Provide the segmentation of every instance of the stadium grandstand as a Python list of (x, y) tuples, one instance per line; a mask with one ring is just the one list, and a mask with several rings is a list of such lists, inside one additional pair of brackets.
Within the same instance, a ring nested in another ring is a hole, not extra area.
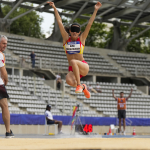
[[(85, 60), (89, 61), (90, 69), (88, 76), (84, 78), (82, 82), (89, 84), (91, 84), (95, 89), (97, 84), (99, 84), (103, 92), (96, 94), (94, 92), (89, 100), (85, 99), (84, 96), (79, 94), (78, 97), (74, 92), (74, 88), (72, 88), (63, 81), (64, 84), (61, 91), (57, 91), (55, 85), (51, 84), (53, 83), (48, 84), (52, 79), (55, 79), (55, 74), (60, 73), (65, 76), (68, 71), (67, 62), (65, 59), (65, 54), (61, 45), (61, 43), (53, 42), (53, 46), (49, 41), (40, 40), (27, 37), (12, 35), (5, 33), (9, 37), (7, 49), (5, 53), (6, 57), (6, 64), (8, 68), (9, 78), (11, 82), (8, 85), (8, 92), (10, 96), (10, 104), (18, 104), (19, 109), (14, 112), (17, 113), (28, 113), (43, 114), (45, 109), (45, 105), (49, 102), (57, 108), (54, 114), (59, 115), (68, 115), (64, 113), (61, 113), (59, 109), (63, 110), (63, 104), (67, 107), (63, 112), (72, 111), (72, 106), (76, 105), (76, 101), (85, 105), (85, 113), (82, 115), (89, 116), (110, 116), (115, 117), (117, 112), (116, 111), (116, 103), (112, 96), (112, 88), (116, 89), (118, 94), (123, 91), (128, 95), (130, 88), (134, 89), (133, 95), (127, 105), (129, 104), (128, 108), (129, 112), (128, 117), (139, 117), (145, 118), (145, 114), (149, 118), (149, 113), (148, 109), (143, 112), (142, 110), (144, 106), (145, 108), (150, 97), (148, 94), (148, 89), (149, 77), (148, 70), (142, 71), (143, 75), (137, 72), (136, 65), (140, 64), (142, 69), (142, 62), (144, 67), (150, 60), (147, 54), (136, 54), (124, 52), (120, 52), (112, 50), (105, 49), (101, 49), (100, 51), (96, 48), (90, 47), (86, 48), (85, 53)], [(31, 65), (31, 61), (29, 58), (30, 51), (34, 51), (37, 55), (36, 68), (32, 69)], [(124, 57), (123, 63), (129, 64), (129, 60), (131, 60), (131, 64), (130, 66), (135, 68), (135, 69), (131, 72), (125, 67), (120, 63), (119, 59), (115, 60), (116, 56), (120, 58)], [(25, 68), (21, 68), (21, 61), (23, 56), (25, 59)], [(43, 81), (41, 76), (42, 72), (49, 79), (47, 80)], [(20, 86), (19, 91), (17, 95), (15, 95), (18, 90), (18, 85)], [(90, 65), (90, 60), (94, 60)], [(28, 42), (33, 40), (37, 42)], [(57, 54), (60, 54), (59, 60)], [(131, 66), (133, 61), (135, 65)], [(141, 112), (138, 110), (141, 109)], [(68, 106), (66, 106), (67, 102)]]
[[(141, 135), (150, 134), (149, 128), (150, 124), (150, 97), (149, 93), (150, 89), (150, 54), (131, 52), (126, 51), (127, 45), (134, 39), (140, 36), (144, 33), (150, 30), (150, 26), (148, 24), (150, 21), (150, 0), (100, 0), (103, 6), (99, 10), (95, 19), (96, 22), (107, 23), (112, 24), (114, 28), (113, 37), (111, 43), (105, 48), (100, 48), (85, 46), (84, 57), (90, 67), (88, 75), (82, 78), (81, 82), (96, 89), (97, 85), (102, 89), (100, 93), (91, 92), (91, 96), (88, 100), (83, 93), (75, 94), (75, 88), (70, 86), (66, 83), (65, 78), (68, 72), (68, 62), (63, 48), (62, 39), (57, 22), (55, 19), (53, 33), (46, 39), (40, 39), (27, 36), (18, 35), (5, 32), (7, 27), (8, 30), (14, 21), (33, 11), (44, 12), (54, 14), (54, 12), (46, 1), (40, 0), (16, 0), (12, 1), (2, 0), (0, 3), (3, 4), (12, 6), (11, 10), (4, 18), (0, 18), (0, 34), (7, 36), (8, 40), (7, 47), (4, 53), (6, 60), (6, 68), (8, 75), (9, 81), (6, 87), (8, 94), (9, 94), (8, 105), (11, 116), (11, 124), (16, 134), (43, 134), (45, 131), (45, 117), (44, 115), (46, 106), (50, 104), (52, 108), (51, 111), (55, 118), (63, 121), (63, 132), (70, 135), (71, 122), (72, 120), (73, 106), (80, 106), (80, 113), (79, 115), (84, 123), (93, 125), (93, 132), (103, 135), (103, 134), (108, 132), (110, 125), (113, 124), (118, 128), (117, 103), (112, 95), (113, 88), (117, 98), (120, 96), (120, 92), (124, 92), (124, 96), (126, 97), (130, 94), (130, 90), (133, 89), (132, 95), (127, 102), (126, 117), (127, 130), (126, 131), (127, 135), (132, 135), (133, 127), (135, 125), (137, 134)], [(85, 26), (90, 18), (89, 16), (93, 13), (94, 7), (97, 1), (93, 0), (53, 0), (56, 7), (62, 10), (72, 11), (74, 14), (69, 14), (64, 12), (60, 12), (58, 14), (71, 18), (69, 25), (72, 24), (76, 18), (84, 19), (88, 20), (81, 27)], [(19, 7), (29, 9), (28, 11), (14, 18), (10, 19), (9, 16)], [(139, 27), (145, 29), (128, 39), (127, 37), (133, 27)], [(35, 64), (35, 68), (33, 68), (31, 64), (30, 53), (34, 51), (36, 55)], [(57, 89), (56, 76), (60, 73), (62, 81), (60, 90)], [(120, 26), (129, 27), (126, 33), (120, 33)], [(0, 127), (4, 128), (1, 114), (0, 119)], [(34, 4), (32, 6), (26, 5), (26, 2)], [(123, 20), (128, 20), (128, 22), (122, 21)], [(3, 134), (1, 129), (0, 133)], [(45, 79), (42, 78), (44, 75)]]

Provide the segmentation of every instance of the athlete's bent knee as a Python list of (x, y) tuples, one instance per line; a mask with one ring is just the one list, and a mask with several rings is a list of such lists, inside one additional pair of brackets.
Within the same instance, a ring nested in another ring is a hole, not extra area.
[(67, 84), (72, 86), (73, 85), (73, 81), (69, 78), (66, 78), (66, 82)]
[(71, 67), (72, 66), (76, 65), (76, 60), (74, 59), (73, 58), (70, 62)]

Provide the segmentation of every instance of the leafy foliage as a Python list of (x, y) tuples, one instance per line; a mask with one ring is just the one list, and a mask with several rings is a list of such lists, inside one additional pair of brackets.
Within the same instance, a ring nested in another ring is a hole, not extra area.
[[(10, 29), (10, 33), (21, 35), (22, 35), (38, 38), (45, 38), (45, 35), (42, 33), (41, 26), (40, 26), (43, 20), (42, 16), (41, 18), (40, 15), (35, 11), (33, 11), (20, 18), (14, 21), (11, 25)], [(18, 8), (13, 11), (13, 12), (9, 17), (9, 19), (11, 19), (21, 14), (26, 12), (27, 10), (28, 12), (28, 9), (22, 8)], [(2, 7), (2, 11), (4, 15), (4, 16), (12, 9), (11, 7), (7, 5), (3, 5)]]
[[(113, 36), (113, 33), (114, 27), (108, 28), (107, 24), (101, 23), (95, 21), (92, 26), (88, 36), (86, 40), (86, 45), (94, 47), (104, 48), (107, 47), (112, 40)], [(150, 47), (148, 47), (145, 45), (146, 39), (149, 39), (150, 35), (150, 30), (148, 30), (148, 31), (142, 34), (138, 37), (134, 39), (127, 45), (126, 50), (130, 52), (148, 53), (150, 53)], [(139, 33), (144, 30), (145, 30), (144, 28), (134, 27), (130, 30), (130, 32), (126, 38), (128, 39)], [(127, 31), (129, 27), (130, 26), (122, 26), (122, 25), (120, 26), (122, 37), (124, 36), (124, 35)], [(77, 23), (82, 24), (86, 22), (87, 20), (77, 18), (77, 19), (74, 20), (74, 22), (79, 22)], [(67, 25), (69, 22), (70, 20), (71, 19), (63, 16), (63, 21), (64, 25)], [(82, 33), (84, 31), (86, 26), (85, 26), (81, 28)], [(121, 21), (129, 22), (130, 21), (124, 20)], [(86, 14), (84, 14), (88, 16), (90, 15)], [(69, 13), (73, 13), (71, 12), (66, 12)], [(148, 23), (147, 25), (149, 25)]]

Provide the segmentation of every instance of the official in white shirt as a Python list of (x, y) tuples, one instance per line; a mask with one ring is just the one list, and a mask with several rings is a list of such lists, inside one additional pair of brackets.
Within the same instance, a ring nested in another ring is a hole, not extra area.
[(9, 98), (7, 91), (5, 87), (7, 85), (8, 81), (8, 77), (7, 72), (5, 66), (5, 57), (3, 53), (7, 46), (7, 40), (8, 40), (6, 36), (2, 35), (0, 35), (0, 105), (2, 112), (2, 117), (5, 125), (6, 131), (6, 135), (5, 133), (6, 138), (10, 138), (14, 137), (14, 135), (10, 128), (10, 115), (9, 111), (8, 106), (7, 98)]
[(58, 121), (53, 119), (53, 116), (50, 110), (51, 110), (51, 105), (47, 105), (45, 113), (46, 121), (47, 119), (47, 124), (58, 124), (58, 134), (62, 134), (61, 130), (62, 128), (62, 121)]

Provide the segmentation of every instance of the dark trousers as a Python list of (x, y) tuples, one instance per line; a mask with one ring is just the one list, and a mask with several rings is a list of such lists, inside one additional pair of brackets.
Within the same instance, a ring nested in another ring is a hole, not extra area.
[(57, 84), (57, 90), (60, 90), (61, 86), (61, 83), (59, 81)]
[(32, 68), (36, 67), (35, 66), (35, 59), (33, 59), (31, 60), (32, 64)]

